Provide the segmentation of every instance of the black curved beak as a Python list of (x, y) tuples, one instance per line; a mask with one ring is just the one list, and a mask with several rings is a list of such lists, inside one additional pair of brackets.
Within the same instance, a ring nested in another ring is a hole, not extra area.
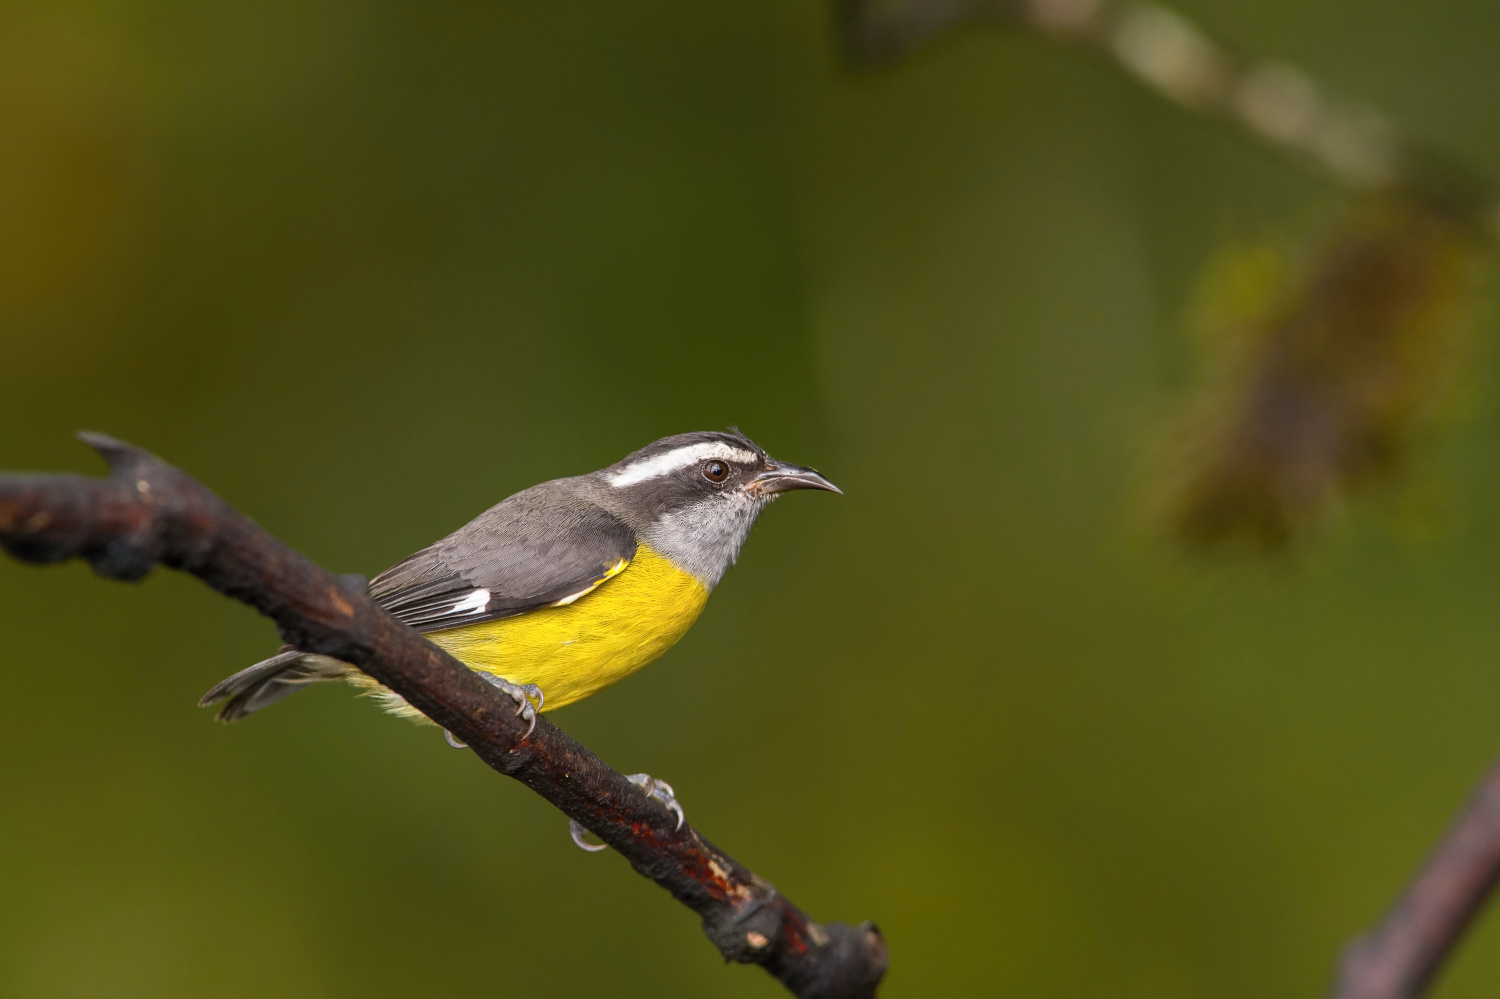
[(816, 489), (842, 494), (840, 489), (813, 469), (770, 459), (767, 468), (756, 475), (747, 486), (747, 491), (769, 495), (800, 489)]

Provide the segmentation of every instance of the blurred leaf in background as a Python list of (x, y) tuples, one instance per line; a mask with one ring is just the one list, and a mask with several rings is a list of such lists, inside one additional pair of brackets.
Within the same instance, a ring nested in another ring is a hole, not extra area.
[(1375, 196), (1352, 208), (1307, 260), (1295, 262), (1263, 244), (1224, 252), (1206, 278), (1197, 317), (1209, 346), (1210, 386), (1180, 419), (1166, 503), (1173, 528), (1186, 541), (1199, 545), (1235, 540), (1260, 548), (1275, 547), (1304, 532), (1342, 498), (1397, 474), (1424, 418), (1429, 425), (1437, 414), (1440, 390), (1459, 355), (1460, 322), (1477, 290), (1478, 233), (1463, 219), (1445, 216), (1412, 197)]

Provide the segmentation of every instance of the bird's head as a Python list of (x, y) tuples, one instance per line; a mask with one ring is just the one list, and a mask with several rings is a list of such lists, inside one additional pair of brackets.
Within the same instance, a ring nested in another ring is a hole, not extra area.
[(799, 489), (841, 491), (813, 469), (776, 460), (736, 429), (728, 432), (693, 432), (660, 439), (595, 474), (614, 507), (637, 531), (647, 544), (712, 588), (733, 563), (757, 514), (782, 493)]

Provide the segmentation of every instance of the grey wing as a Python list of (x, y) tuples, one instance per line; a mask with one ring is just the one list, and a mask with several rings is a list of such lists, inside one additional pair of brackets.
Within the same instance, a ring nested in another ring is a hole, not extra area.
[(635, 532), (618, 518), (572, 493), (564, 479), (517, 493), (450, 536), (394, 566), (371, 581), (371, 596), (385, 609), (408, 626), (427, 632), (504, 618), (580, 597), (625, 567), (636, 552)]

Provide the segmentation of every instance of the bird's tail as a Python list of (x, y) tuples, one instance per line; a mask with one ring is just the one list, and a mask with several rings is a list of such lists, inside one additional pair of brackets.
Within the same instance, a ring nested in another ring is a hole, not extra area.
[(347, 664), (328, 657), (303, 652), (291, 646), (284, 646), (275, 656), (255, 664), (223, 680), (202, 697), (199, 703), (203, 707), (228, 699), (216, 716), (220, 721), (231, 722), (242, 718), (314, 682), (344, 678), (350, 668)]

